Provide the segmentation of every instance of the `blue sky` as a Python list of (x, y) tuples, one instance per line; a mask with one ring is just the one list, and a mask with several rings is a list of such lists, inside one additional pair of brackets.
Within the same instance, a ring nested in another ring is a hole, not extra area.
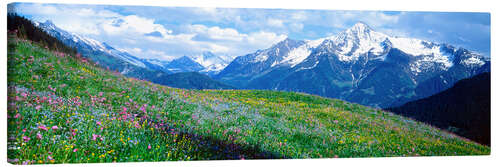
[(142, 58), (154, 58), (168, 60), (185, 55), (199, 54), (205, 51), (210, 51), (216, 54), (234, 57), (253, 52), (259, 49), (264, 49), (288, 37), (294, 39), (314, 39), (334, 35), (360, 21), (367, 23), (372, 29), (393, 36), (400, 36), (417, 38), (440, 43), (446, 43), (461, 47), (490, 56), (490, 13), (414, 12), (380, 11), (304, 10), (274, 9), (216, 8), (166, 7), (99, 5), (53, 4), (27, 3), (17, 3), (10, 6), (18, 13), (37, 21), (50, 20), (63, 29), (105, 42), (116, 48), (123, 50)]

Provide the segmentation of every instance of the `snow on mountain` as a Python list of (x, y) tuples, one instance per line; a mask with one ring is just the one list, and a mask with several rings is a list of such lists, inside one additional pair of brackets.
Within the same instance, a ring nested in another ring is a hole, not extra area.
[[(254, 63), (258, 62), (262, 62), (266, 61), (269, 57), (269, 56), (268, 52), (259, 52), (259, 54), (257, 54), (257, 55), (253, 60), (252, 62)], [(279, 48), (277, 50), (279, 53)]]
[(228, 65), (231, 60), (231, 58), (227, 56), (219, 56), (207, 51), (208, 52), (204, 52), (201, 54), (193, 56), (193, 60), (198, 63), (202, 65), (205, 69), (201, 70), (201, 72), (211, 72), (216, 73), (222, 70)]
[(326, 37), (328, 38), (323, 38), (315, 40), (306, 40), (304, 44), (290, 51), (286, 57), (284, 57), (282, 61), (278, 63), (273, 63), (271, 67), (274, 67), (275, 65), (282, 64), (286, 64), (290, 66), (291, 67), (293, 67), (305, 60), (311, 53), (313, 49), (320, 45), (323, 41), (330, 39), (330, 38)]
[(359, 22), (352, 27), (338, 34), (334, 40), (334, 44), (339, 48), (336, 52), (339, 57), (339, 60), (344, 61), (352, 61), (356, 60), (362, 54), (370, 52), (374, 54), (379, 55), (383, 54), (384, 50), (383, 45), (380, 44), (385, 41), (387, 37), (387, 35), (374, 31), (370, 27), (363, 23)]
[(36, 22), (36, 24), (49, 34), (57, 38), (67, 42), (71, 42), (70, 46), (83, 48), (91, 50), (95, 52), (103, 52), (111, 56), (118, 58), (138, 67), (147, 68), (145, 64), (138, 58), (129, 54), (126, 52), (118, 50), (104, 43), (98, 41), (94, 39), (82, 36), (75, 33), (71, 33), (59, 28), (55, 25), (54, 25), (52, 21), (48, 20), (43, 23)]
[(482, 60), (481, 59), (481, 55), (480, 55), (476, 53), (471, 53), (469, 58), (462, 60), (460, 63), (464, 65), (469, 67), (478, 66), (482, 66), (486, 63)]
[[(321, 45), (336, 54), (339, 60), (348, 63), (354, 63), (360, 56), (368, 54), (372, 55), (371, 60), (378, 60), (385, 61), (387, 55), (388, 47), (398, 49), (407, 54), (415, 57), (415, 61), (410, 65), (413, 72), (417, 74), (437, 64), (443, 71), (453, 66), (454, 57), (450, 53), (443, 51), (442, 46), (438, 44), (418, 39), (399, 37), (394, 37), (375, 31), (364, 23), (359, 22), (350, 28), (334, 36), (312, 40), (306, 40), (304, 44), (289, 51), (287, 55), (279, 62), (274, 62), (270, 67), (281, 66), (288, 66), (292, 68), (301, 63), (317, 48)], [(265, 52), (261, 52), (254, 58), (253, 62), (262, 62), (267, 60), (269, 54)], [(463, 63), (470, 64), (484, 64), (484, 61), (475, 58), (471, 58)]]

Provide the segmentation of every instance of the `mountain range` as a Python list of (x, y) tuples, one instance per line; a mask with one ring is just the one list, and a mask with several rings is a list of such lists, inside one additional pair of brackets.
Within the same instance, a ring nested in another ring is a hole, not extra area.
[(442, 91), (450, 87), (459, 80), (470, 77), (480, 73), (490, 71), (490, 62), (488, 58), (462, 48), (458, 48), (447, 44), (439, 44), (418, 39), (394, 37), (375, 31), (361, 21), (352, 27), (336, 35), (315, 40), (300, 40), (286, 39), (266, 49), (235, 58), (227, 67), (218, 74), (214, 78), (231, 85), (238, 85), (244, 89), (265, 89), (302, 92), (341, 99), (365, 105), (382, 108), (401, 105), (409, 101), (429, 96)]
[[(218, 57), (210, 52), (204, 52), (203, 54), (193, 56), (197, 61), (185, 56), (169, 61), (154, 59), (147, 59), (139, 58), (121, 50), (115, 48), (103, 42), (66, 31), (58, 27), (49, 20), (46, 21), (42, 23), (38, 22), (33, 23), (52, 36), (58, 39), (67, 45), (78, 50), (83, 56), (88, 58), (97, 63), (102, 67), (111, 70), (119, 72), (127, 76), (151, 81), (157, 83), (169, 83), (172, 73), (180, 73), (174, 76), (178, 79), (187, 79), (179, 82), (186, 83), (184, 84), (174, 84), (173, 86), (183, 85), (187, 88), (212, 89), (232, 88), (232, 87), (222, 84), (205, 75), (214, 75), (223, 67), (227, 64), (227, 60)], [(193, 83), (192, 80), (199, 81), (203, 81), (207, 87), (199, 87), (200, 84), (189, 85), (185, 85), (187, 83)], [(200, 72), (199, 76), (187, 72)], [(185, 77), (179, 75), (191, 76), (191, 78)]]
[(336, 35), (314, 40), (296, 40), (288, 38), (266, 49), (257, 50), (256, 52), (237, 57), (232, 60), (226, 56), (217, 56), (210, 52), (204, 52), (198, 55), (185, 56), (169, 61), (154, 59), (142, 59), (92, 39), (82, 37), (74, 33), (70, 33), (58, 28), (52, 22), (38, 23), (46, 31), (68, 45), (76, 48), (103, 66), (120, 72), (126, 75), (161, 83), (165, 76), (174, 73), (180, 73), (186, 75), (190, 72), (196, 72), (210, 76), (210, 81), (223, 83), (239, 89), (262, 89), (301, 92), (340, 99), (379, 108), (395, 107), (410, 101), (427, 97), (445, 90), (453, 86), (457, 81), (474, 76), (480, 73), (490, 71), (490, 59), (463, 48), (458, 48), (447, 44), (430, 42), (418, 39), (391, 36), (375, 31), (364, 23), (360, 22)]

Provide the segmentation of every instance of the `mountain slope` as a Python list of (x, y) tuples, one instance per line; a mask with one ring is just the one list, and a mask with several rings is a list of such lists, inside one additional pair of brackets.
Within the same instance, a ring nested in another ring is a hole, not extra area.
[(197, 72), (179, 72), (181, 73), (176, 73), (168, 75), (157, 81), (156, 82), (160, 84), (169, 86), (177, 88), (192, 89), (233, 89), (234, 87), (226, 85), (220, 82), (216, 81), (212, 79), (208, 76)]
[(83, 56), (88, 58), (97, 63), (102, 67), (117, 71), (128, 76), (137, 78), (150, 80), (171, 73), (171, 72), (165, 69), (159, 70), (157, 66), (148, 66), (140, 59), (126, 52), (120, 51), (106, 44), (90, 38), (84, 37), (74, 33), (71, 33), (61, 29), (55, 25), (48, 19), (45, 23), (39, 23), (35, 22), (39, 27), (65, 44), (78, 50)]
[[(206, 70), (203, 66), (194, 61), (190, 58), (185, 56), (178, 58), (168, 62), (155, 59), (140, 59), (126, 52), (118, 50), (109, 45), (90, 38), (83, 37), (77, 34), (68, 32), (59, 28), (50, 21), (46, 21), (45, 23), (37, 23), (39, 28), (41, 28), (70, 47), (74, 47), (86, 57), (99, 64), (101, 67), (120, 72), (122, 74), (131, 77), (148, 80), (156, 83), (173, 85), (185, 88), (208, 89), (231, 88), (229, 86), (222, 84), (207, 77), (199, 75), (189, 75), (183, 74), (175, 75), (179, 81), (172, 80), (173, 78), (168, 74), (183, 72), (196, 72)], [(220, 62), (207, 62), (215, 65)], [(185, 76), (191, 76), (195, 78), (189, 79)], [(207, 61), (214, 58), (207, 57)]]
[(421, 121), (431, 124), (440, 128), (446, 129), (462, 136), (486, 145), (490, 145), (491, 135), (491, 77), (490, 73), (482, 73), (470, 78), (464, 79), (459, 81), (452, 87), (444, 91), (426, 98), (410, 102), (398, 107), (386, 109), (389, 111)]
[(419, 122), (379, 110), (334, 99), (289, 92), (249, 90), (188, 90), (171, 88), (145, 81), (126, 77), (118, 73), (114, 73), (71, 56), (58, 54), (35, 44), (21, 40), (9, 38), (8, 65), (8, 142), (8, 154), (9, 162), (17, 164), (117, 162), (129, 162), (181, 160), (247, 159), (280, 158), (369, 157), (447, 155), (490, 155), (490, 148), (464, 139)]
[[(488, 72), (490, 68), (490, 59), (462, 48), (458, 48), (445, 44), (439, 44), (412, 38), (392, 37), (375, 31), (363, 23), (357, 23), (352, 27), (334, 36), (308, 41), (296, 41), (287, 39), (267, 49), (243, 56), (237, 58), (214, 78), (247, 89), (265, 89), (304, 92), (329, 97), (337, 98), (365, 105), (383, 108), (393, 106), (397, 106), (409, 101), (429, 96), (447, 89), (460, 79), (471, 77), (481, 72)], [(284, 45), (292, 42), (292, 45)]]

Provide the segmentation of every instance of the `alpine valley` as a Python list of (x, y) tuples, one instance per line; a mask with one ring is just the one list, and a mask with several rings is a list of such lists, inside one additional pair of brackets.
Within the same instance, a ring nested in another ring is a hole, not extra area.
[[(489, 58), (463, 48), (417, 39), (391, 36), (375, 31), (363, 22), (358, 22), (350, 28), (335, 35), (314, 40), (296, 40), (288, 38), (268, 48), (235, 58), (231, 61), (227, 56), (217, 56), (210, 52), (204, 52), (197, 55), (185, 56), (169, 61), (154, 59), (142, 59), (98, 41), (65, 31), (57, 27), (49, 21), (37, 25), (69, 46), (74, 47), (89, 58), (102, 66), (119, 72), (128, 76), (143, 79), (162, 84), (173, 83), (172, 79), (165, 79), (168, 74), (177, 73), (178, 78), (200, 77), (204, 79), (193, 80), (211, 82), (203, 85), (223, 85), (207, 87), (196, 85), (175, 84), (176, 87), (185, 88), (212, 89), (234, 88), (245, 89), (262, 89), (301, 92), (327, 97), (336, 98), (378, 108), (385, 108), (399, 106), (407, 102), (427, 97), (443, 91), (453, 86), (457, 81), (490, 71), (490, 62)], [(189, 72), (197, 72), (201, 75), (195, 75)], [(193, 83), (185, 81), (178, 82)]]

